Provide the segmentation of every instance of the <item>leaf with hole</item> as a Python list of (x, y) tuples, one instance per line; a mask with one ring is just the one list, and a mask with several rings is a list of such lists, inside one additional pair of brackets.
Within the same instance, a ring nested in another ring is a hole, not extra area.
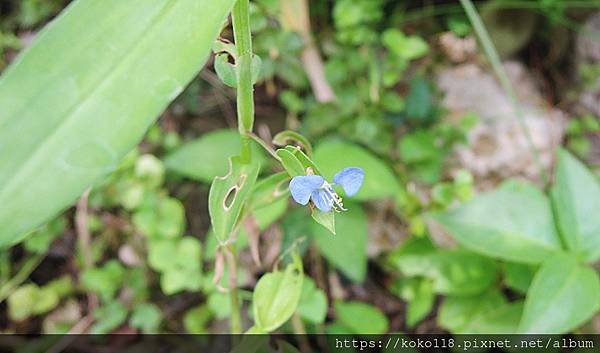
[(22, 240), (26, 233), (45, 222), (70, 205), (89, 187), (115, 169), (122, 157), (136, 145), (161, 112), (197, 74), (210, 51), (211, 46), (234, 0), (129, 0), (83, 1), (73, 2), (40, 32), (33, 44), (6, 70), (0, 80), (0, 151), (0, 204), (7, 206), (0, 208), (0, 246), (6, 246)]
[(231, 236), (237, 224), (242, 208), (250, 196), (253, 187), (256, 181), (260, 168), (258, 163), (242, 163), (239, 157), (230, 157), (230, 170), (228, 174), (223, 177), (215, 177), (211, 186), (209, 194), (209, 211), (214, 232), (219, 243), (225, 243)]

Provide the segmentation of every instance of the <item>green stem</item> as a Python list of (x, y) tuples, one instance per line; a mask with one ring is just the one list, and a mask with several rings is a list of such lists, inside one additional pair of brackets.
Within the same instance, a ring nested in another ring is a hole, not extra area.
[(228, 261), (229, 292), (231, 305), (230, 328), (231, 334), (238, 334), (242, 333), (241, 314), (240, 303), (237, 285), (237, 252), (233, 244), (229, 244), (226, 250), (228, 253), (227, 257)]
[(232, 11), (232, 17), (234, 36), (237, 54), (237, 103), (238, 127), (241, 138), (241, 153), (242, 161), (247, 162), (250, 160), (250, 139), (247, 135), (252, 132), (254, 120), (254, 104), (252, 74), (252, 46), (249, 13), (249, 0), (237, 0)]
[(548, 176), (541, 162), (539, 154), (534, 144), (524, 118), (523, 112), (515, 94), (514, 90), (493, 43), (476, 9), (471, 0), (459, 0), (464, 9), (481, 43), (485, 53), (490, 63), (504, 90), (512, 103), (514, 112), (518, 119), (519, 124), (527, 141), (528, 146), (533, 156), (534, 161), (539, 171), (542, 182), (546, 185), (548, 181)]
[(26, 280), (29, 276), (38, 266), (42, 261), (45, 258), (46, 254), (36, 254), (27, 258), (27, 259), (18, 272), (14, 277), (5, 283), (0, 287), (0, 302), (4, 301), (20, 284)]

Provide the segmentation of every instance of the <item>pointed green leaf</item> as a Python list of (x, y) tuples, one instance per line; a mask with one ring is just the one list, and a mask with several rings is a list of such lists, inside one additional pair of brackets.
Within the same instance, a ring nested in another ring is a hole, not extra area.
[(524, 333), (538, 333), (557, 334), (568, 333), (592, 318), (599, 308), (600, 286), (598, 275), (594, 269), (578, 263), (575, 258), (564, 255), (560, 255), (548, 259), (542, 266), (534, 278), (526, 298), (524, 311), (519, 330)]
[(471, 296), (482, 292), (489, 288), (497, 279), (497, 267), (495, 261), (463, 249), (452, 250), (438, 249), (426, 238), (416, 238), (408, 241), (403, 246), (389, 254), (387, 260), (390, 266), (396, 269), (406, 276), (419, 276), (431, 279), (434, 284), (433, 288), (435, 292), (445, 294), (459, 296)]
[(388, 332), (389, 324), (387, 317), (382, 313), (380, 309), (372, 305), (358, 301), (344, 302), (339, 301), (334, 304), (336, 314), (340, 323), (351, 330), (352, 333), (361, 334), (382, 334)]
[(363, 169), (365, 173), (364, 183), (361, 189), (353, 198), (359, 200), (365, 200), (396, 196), (400, 190), (396, 176), (384, 162), (370, 152), (358, 145), (348, 143), (336, 142), (327, 142), (316, 147), (314, 154), (314, 160), (320, 166), (324, 176), (327, 180), (331, 180), (336, 173), (346, 167), (359, 167)]
[(551, 192), (556, 217), (560, 232), (569, 250), (581, 255), (587, 262), (593, 262), (600, 258), (600, 184), (597, 177), (578, 160), (565, 150), (560, 150), (559, 159), (556, 171), (556, 180)]
[(288, 145), (285, 149), (293, 153), (303, 166), (305, 168), (303, 169), (310, 168), (314, 171), (314, 173), (319, 175), (323, 175), (321, 171), (314, 161), (303, 152), (300, 148)]
[[(219, 129), (204, 134), (198, 138), (184, 144), (165, 158), (165, 166), (170, 170), (189, 178), (210, 184), (215, 177), (225, 175), (228, 171), (228, 158), (240, 152), (240, 136), (237, 130), (231, 129)], [(263, 152), (255, 142), (251, 142), (252, 148), (252, 158), (259, 161), (263, 165), (266, 159)]]
[(334, 235), (336, 234), (335, 223), (335, 211), (325, 212), (320, 211), (316, 208), (312, 208), (311, 212), (311, 216), (313, 220), (322, 226)]
[(362, 282), (366, 276), (367, 264), (367, 241), (368, 225), (366, 215), (359, 204), (349, 203), (345, 205), (349, 210), (344, 212), (335, 214), (336, 220), (336, 235), (332, 235), (329, 230), (318, 224), (312, 223), (312, 229), (313, 239), (316, 243), (325, 258), (346, 276), (355, 282)]
[(234, 0), (116, 0), (94, 1), (79, 0), (71, 3), (64, 12), (37, 35), (37, 39), (6, 71), (0, 79), (0, 147), (0, 205), (0, 247), (20, 241), (27, 232), (47, 221), (74, 201), (83, 191), (115, 168), (122, 157), (133, 148), (160, 113), (183, 89), (201, 68)]
[(534, 186), (530, 184), (509, 181), (503, 184), (499, 189), (479, 196), (458, 208), (444, 213), (437, 214), (433, 217), (464, 247), (485, 255), (522, 263), (539, 263), (561, 250), (561, 243), (556, 230), (550, 204), (546, 196)]
[(281, 163), (284, 168), (291, 177), (303, 175), (307, 175), (305, 169), (298, 159), (293, 153), (286, 149), (278, 149), (276, 152), (277, 156), (281, 159)]

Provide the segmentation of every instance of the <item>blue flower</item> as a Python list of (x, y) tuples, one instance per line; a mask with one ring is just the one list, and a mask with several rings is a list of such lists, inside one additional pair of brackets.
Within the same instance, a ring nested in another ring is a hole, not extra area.
[(333, 179), (333, 183), (328, 183), (322, 176), (316, 175), (297, 176), (292, 179), (289, 186), (290, 191), (294, 200), (301, 205), (306, 205), (311, 200), (316, 207), (323, 212), (328, 212), (332, 209), (338, 212), (347, 210), (343, 206), (342, 199), (334, 190), (332, 186), (337, 184), (343, 188), (346, 195), (351, 196), (355, 195), (359, 190), (362, 185), (364, 178), (364, 172), (361, 168), (351, 167), (342, 170), (335, 175)]

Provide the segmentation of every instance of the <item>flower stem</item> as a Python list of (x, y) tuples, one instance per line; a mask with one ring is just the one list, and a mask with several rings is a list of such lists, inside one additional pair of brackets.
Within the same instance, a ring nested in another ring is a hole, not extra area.
[(525, 137), (534, 161), (538, 170), (543, 184), (546, 185), (549, 179), (545, 169), (542, 164), (539, 153), (534, 144), (531, 134), (525, 121), (523, 112), (507, 74), (502, 64), (499, 56), (486, 28), (485, 27), (476, 9), (471, 0), (459, 0), (466, 13), (481, 43), (485, 53), (495, 73), (499, 80), (502, 87), (512, 103), (514, 112)]
[(237, 53), (237, 104), (238, 124), (241, 140), (241, 153), (242, 161), (249, 162), (250, 158), (250, 137), (247, 135), (252, 132), (254, 120), (254, 104), (252, 74), (252, 46), (249, 13), (249, 0), (237, 0), (232, 11), (232, 17), (234, 37)]

